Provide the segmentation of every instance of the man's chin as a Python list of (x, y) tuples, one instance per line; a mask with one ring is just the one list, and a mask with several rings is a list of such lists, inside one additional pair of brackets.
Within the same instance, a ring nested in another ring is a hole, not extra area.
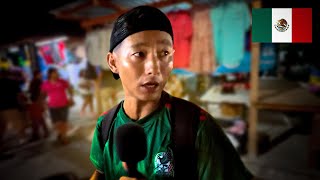
[(156, 101), (160, 100), (162, 92), (162, 90), (160, 91), (161, 90), (151, 93), (140, 93), (139, 99), (143, 101)]

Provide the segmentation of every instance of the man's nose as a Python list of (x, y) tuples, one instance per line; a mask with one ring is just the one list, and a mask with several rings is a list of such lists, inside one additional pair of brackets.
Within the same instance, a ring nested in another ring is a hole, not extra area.
[(160, 74), (160, 64), (159, 64), (160, 62), (155, 52), (154, 54), (150, 54), (146, 62), (146, 73), (149, 75), (156, 75)]

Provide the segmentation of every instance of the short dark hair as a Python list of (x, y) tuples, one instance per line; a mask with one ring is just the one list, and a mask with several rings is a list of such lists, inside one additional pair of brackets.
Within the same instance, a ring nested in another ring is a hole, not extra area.
[(47, 72), (47, 76), (49, 80), (50, 79), (52, 74), (55, 72), (58, 72), (56, 68), (52, 67), (50, 67)]

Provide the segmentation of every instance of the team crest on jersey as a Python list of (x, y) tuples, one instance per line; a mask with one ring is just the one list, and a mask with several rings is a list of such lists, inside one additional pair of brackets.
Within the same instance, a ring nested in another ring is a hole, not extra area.
[(282, 19), (278, 20), (274, 26), (279, 32), (285, 32), (289, 27), (289, 25), (285, 19)]
[(160, 152), (156, 154), (154, 161), (154, 165), (155, 169), (154, 170), (154, 174), (155, 174), (162, 177), (174, 177), (174, 171), (173, 158), (173, 154), (171, 150), (166, 151), (168, 152)]

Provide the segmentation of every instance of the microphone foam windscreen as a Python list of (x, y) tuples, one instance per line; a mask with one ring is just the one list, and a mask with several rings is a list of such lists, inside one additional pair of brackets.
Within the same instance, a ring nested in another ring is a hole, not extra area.
[(115, 138), (117, 152), (119, 157), (121, 161), (126, 162), (136, 163), (144, 159), (146, 155), (147, 151), (147, 146), (146, 135), (143, 128), (139, 125), (135, 123), (128, 123), (121, 126), (116, 130), (116, 134)]

